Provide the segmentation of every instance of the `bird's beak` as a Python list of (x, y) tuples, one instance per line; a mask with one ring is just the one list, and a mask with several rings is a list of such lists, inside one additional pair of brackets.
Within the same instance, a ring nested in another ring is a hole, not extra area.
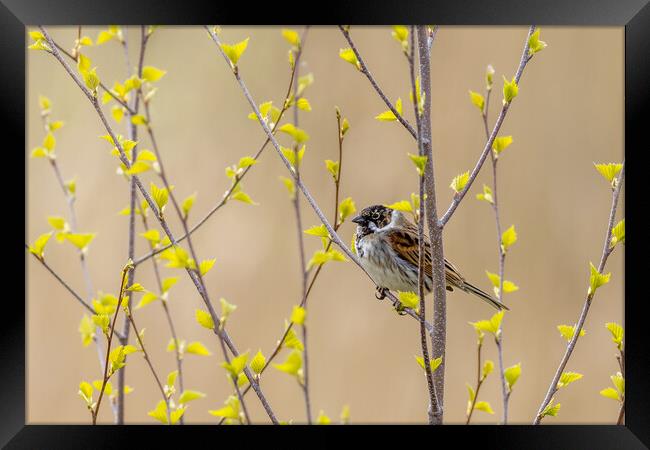
[(362, 224), (364, 220), (363, 217), (359, 215), (359, 216), (354, 217), (352, 220), (352, 222), (359, 224)]

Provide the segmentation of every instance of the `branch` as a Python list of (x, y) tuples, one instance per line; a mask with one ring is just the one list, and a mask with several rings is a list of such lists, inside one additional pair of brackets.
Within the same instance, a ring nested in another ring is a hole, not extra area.
[[(155, 369), (154, 368), (143, 342), (132, 315), (130, 308), (127, 308), (125, 312), (128, 320), (133, 328), (135, 334), (138, 342), (143, 353), (143, 356), (154, 378), (164, 400), (166, 405), (167, 419), (169, 425), (171, 425), (171, 417), (170, 404), (169, 399), (165, 391), (162, 383)], [(121, 369), (124, 370), (125, 366)]]
[(414, 139), (418, 139), (416, 132), (413, 128), (396, 109), (381, 89), (368, 69), (364, 61), (351, 38), (348, 30), (346, 30), (344, 26), (339, 25), (339, 27), (359, 62), (360, 70), (368, 79), (375, 90), (400, 123), (404, 126)]
[(439, 410), (435, 411), (437, 425), (442, 423), (444, 411), (444, 384), (446, 360), (445, 356), (446, 338), (446, 288), (445, 265), (442, 238), (442, 227), (435, 226), (438, 222), (433, 161), (431, 129), (431, 92), (430, 69), (430, 57), (428, 49), (428, 35), (427, 26), (417, 26), (420, 76), (420, 85), (424, 92), (424, 108), (419, 119), (420, 125), (420, 138), (422, 145), (422, 154), (427, 156), (424, 178), (426, 186), (426, 199), (421, 198), (421, 203), (426, 202), (426, 217), (431, 245), (432, 287), (434, 299), (432, 348), (433, 358), (442, 358), (442, 362), (433, 375)]
[(481, 353), (483, 338), (479, 335), (477, 355), (478, 353), (477, 378), (477, 386), (475, 391), (474, 398), (471, 404), (467, 414), (466, 425), (469, 425), (478, 397), (479, 392), (485, 378), (481, 376), (482, 367), (481, 360)]
[[(506, 103), (503, 106), (487, 142), (474, 168), (471, 173), (468, 182), (462, 191), (454, 196), (450, 206), (438, 222), (439, 227), (444, 227), (449, 220), (472, 185), (484, 163), (495, 139), (508, 112), (511, 103)], [(530, 27), (525, 43), (518, 69), (515, 76), (516, 82), (518, 85), (524, 69), (532, 57), (528, 55), (528, 41), (535, 29), (534, 25)]]
[[(39, 26), (40, 29), (53, 49), (52, 53), (55, 57), (63, 66), (89, 100), (95, 109), (119, 153), (119, 160), (129, 169), (131, 164), (127, 157), (121, 144), (107, 121), (105, 116), (95, 96), (86, 88), (77, 75), (73, 72), (57, 50), (52, 39), (43, 27)], [(158, 209), (150, 195), (143, 186), (142, 183), (137, 175), (132, 175), (138, 188), (147, 202), (152, 211), (156, 216), (161, 226), (173, 245), (177, 245), (177, 241), (170, 229), (162, 213)], [(204, 289), (196, 272), (189, 268), (185, 268), (188, 274), (202, 298), (215, 324), (220, 322), (219, 317), (212, 306), (208, 294)], [(272, 410), (259, 386), (248, 368), (245, 368), (244, 371), (251, 385), (256, 392), (265, 410), (274, 424), (278, 423)], [(237, 356), (238, 352), (229, 336), (226, 332), (215, 329), (214, 332), (219, 339), (223, 339), (232, 353)]]
[[(300, 196), (294, 195), (292, 201), (295, 213), (299, 253), (300, 273), (302, 292), (301, 301), (307, 297), (307, 289), (308, 273), (306, 269), (305, 251), (304, 246), (303, 228), (300, 209)], [(308, 338), (307, 327), (303, 322), (302, 327), (303, 347), (304, 345), (303, 356), (304, 361), (303, 368), (304, 383), (302, 385), (305, 402), (307, 423), (311, 425), (312, 423), (311, 404), (309, 390), (309, 375)], [(304, 46), (308, 29), (308, 25), (300, 38), (300, 51), (294, 62), (296, 75), (299, 76), (300, 57)], [(294, 107), (294, 126), (298, 127), (299, 108)], [(294, 83), (294, 102), (299, 101), (298, 90), (298, 85)], [(300, 180), (300, 173), (299, 160), (297, 157), (296, 162), (296, 177)], [(298, 153), (298, 145), (294, 144), (294, 151)]]
[[(197, 230), (215, 213), (226, 204), (230, 196), (237, 187), (246, 174), (248, 173), (252, 166), (248, 166), (244, 170), (241, 175), (237, 176), (229, 189), (224, 194), (221, 201), (215, 205), (212, 209), (189, 230), (189, 234), (184, 234), (178, 238), (178, 242), (182, 242)], [(294, 65), (290, 78), (289, 84), (278, 119), (274, 125), (272, 130), (274, 134), (278, 125), (284, 114), (289, 108), (289, 101), (292, 92), (292, 88), (294, 84), (297, 65)], [(159, 253), (171, 247), (171, 243), (170, 245), (159, 248), (135, 260), (134, 265), (136, 266)], [(259, 159), (261, 155), (270, 141), (271, 140), (267, 137), (254, 156), (255, 160)], [(299, 60), (302, 50), (300, 48), (296, 55), (296, 61)]]
[(96, 425), (97, 418), (106, 385), (112, 373), (108, 374), (108, 367), (112, 341), (115, 332), (115, 328), (118, 314), (121, 307), (121, 304), (126, 284), (128, 272), (132, 269), (132, 265), (127, 264), (122, 270), (118, 300), (115, 313), (112, 320), (110, 332), (108, 339), (106, 354), (104, 365), (103, 379), (97, 403), (95, 409), (91, 410), (92, 418), (92, 424)]
[[(422, 319), (420, 323), (420, 336), (423, 360), (429, 394), (429, 424), (436, 424), (436, 416), (439, 417), (441, 412), (433, 379), (428, 348), (426, 331), (424, 326), (426, 298), (425, 297), (425, 253), (424, 220), (425, 214), (424, 195), (424, 179), (423, 174), (419, 174), (419, 196), (420, 200), (419, 204), (418, 231), (418, 278), (419, 314)], [(415, 36), (415, 26), (410, 26), (410, 55), (407, 59), (409, 63), (409, 71), (411, 84), (414, 94), (417, 88), (415, 75), (414, 60)], [(414, 114), (416, 118), (418, 155), (423, 157), (424, 151), (422, 139), (422, 127), (418, 102), (414, 100)]]
[[(260, 124), (270, 140), (285, 166), (292, 176), (296, 185), (301, 191), (314, 211), (328, 231), (332, 239), (350, 259), (365, 272), (372, 281), (372, 277), (362, 267), (358, 258), (347, 246), (341, 239), (323, 213), (302, 181), (297, 179), (290, 163), (283, 154), (278, 143), (269, 127), (263, 120), (260, 112), (245, 84), (241, 78), (238, 72), (232, 71), (253, 111), (256, 115)], [(230, 61), (221, 48), (219, 39), (207, 26), (206, 29), (230, 68)], [(400, 305), (399, 300), (390, 292), (386, 294), (394, 306)], [(409, 315), (417, 320), (421, 318), (412, 309), (408, 308), (403, 310)], [(425, 322), (425, 325), (430, 333), (432, 330), (431, 325)]]
[[(137, 194), (135, 182), (132, 178), (130, 181), (130, 204), (128, 236), (128, 258), (132, 261), (135, 256), (135, 214)], [(117, 401), (118, 415), (117, 424), (124, 424), (124, 408), (125, 396), (124, 391), (126, 379), (126, 366), (118, 374), (118, 392)], [(132, 116), (138, 113), (139, 105), (139, 99), (138, 95), (133, 95), (132, 99), (133, 107), (128, 109), (127, 116), (127, 135), (130, 140), (137, 141), (137, 128), (132, 122)], [(129, 58), (127, 38), (128, 32), (125, 28), (124, 38), (121, 42), (124, 50), (127, 74), (127, 78), (131, 76), (131, 70)], [(143, 61), (146, 45), (145, 33), (143, 24), (141, 25), (140, 61)], [(126, 338), (122, 342), (125, 346), (128, 342), (130, 329), (128, 317), (125, 317), (123, 324), (122, 332)], [(131, 164), (135, 163), (139, 147), (135, 146), (132, 150), (132, 155)], [(133, 284), (135, 273), (135, 265), (134, 268), (129, 274), (128, 285)], [(142, 73), (140, 69), (137, 73), (138, 78), (142, 78)], [(128, 307), (131, 308), (131, 297), (129, 297)]]
[[(506, 254), (503, 250), (501, 244), (502, 229), (500, 219), (498, 200), (497, 177), (497, 169), (498, 157), (495, 156), (495, 151), (490, 152), (492, 165), (493, 185), (493, 199), (492, 206), (494, 211), (497, 237), (497, 246), (499, 257), (499, 275), (500, 277), (498, 299), (502, 303), (503, 295), (503, 291), (505, 264), (505, 258)], [(507, 424), (508, 416), (508, 403), (510, 394), (505, 376), (503, 360), (503, 326), (501, 326), (498, 336), (495, 333), (495, 341), (497, 348), (500, 374), (503, 408), (503, 425)], [(488, 125), (489, 105), (492, 89), (492, 84), (487, 87), (485, 106), (482, 115), (486, 137), (489, 141), (490, 135)]]
[[(568, 345), (554, 376), (549, 386), (547, 393), (538, 410), (538, 412), (533, 422), (534, 425), (538, 425), (542, 418), (541, 416), (542, 412), (550, 402), (557, 389), (557, 384), (572, 354), (581, 332), (594, 296), (596, 292), (588, 292), (578, 321), (575, 327), (574, 334)], [(603, 272), (608, 258), (614, 248), (610, 246), (612, 229), (614, 225), (618, 201), (623, 183), (625, 172), (625, 161), (623, 161), (623, 166), (618, 175), (617, 183), (612, 195), (612, 200), (607, 228), (605, 235), (605, 240), (598, 269), (599, 274)]]

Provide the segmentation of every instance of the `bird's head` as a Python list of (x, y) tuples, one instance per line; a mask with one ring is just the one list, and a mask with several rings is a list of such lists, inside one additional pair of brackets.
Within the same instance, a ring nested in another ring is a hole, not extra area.
[(392, 221), (394, 210), (382, 205), (373, 205), (365, 208), (357, 216), (352, 219), (352, 222), (357, 223), (359, 227), (367, 229), (371, 232), (373, 232), (388, 225)]

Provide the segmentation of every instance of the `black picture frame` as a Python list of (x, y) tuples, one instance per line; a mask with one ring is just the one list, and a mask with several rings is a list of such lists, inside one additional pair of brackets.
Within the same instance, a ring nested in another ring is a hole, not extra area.
[[(6, 179), (22, 164), (26, 171), (25, 132), (26, 26), (89, 24), (166, 24), (241, 23), (256, 24), (317, 22), (321, 24), (351, 23), (356, 24), (427, 23), (455, 25), (604, 25), (625, 27), (625, 152), (627, 164), (625, 214), (632, 245), (626, 247), (625, 258), (626, 402), (626, 426), (579, 425), (438, 427), (405, 426), (313, 427), (239, 427), (187, 426), (183, 427), (113, 426), (41, 426), (25, 424), (25, 307), (11, 291), (18, 277), (9, 277), (8, 272), (22, 257), (26, 293), (26, 252), (14, 233), (7, 233), (14, 258), (8, 257), (3, 291), (0, 359), (0, 443), (8, 448), (130, 448), (141, 438), (151, 448), (163, 442), (169, 445), (176, 439), (186, 445), (225, 445), (223, 439), (231, 438), (245, 447), (275, 443), (285, 446), (295, 432), (319, 433), (319, 444), (339, 445), (350, 440), (353, 434), (363, 433), (366, 445), (383, 440), (389, 434), (397, 434), (403, 445), (415, 445), (413, 439), (422, 439), (430, 446), (466, 444), (475, 444), (476, 448), (581, 449), (648, 448), (650, 442), (650, 351), (646, 341), (648, 334), (647, 297), (640, 274), (647, 268), (647, 240), (642, 239), (641, 215), (648, 203), (648, 195), (641, 176), (649, 148), (647, 133), (650, 105), (650, 5), (647, 0), (536, 0), (426, 2), (421, 0), (357, 2), (353, 4), (340, 0), (302, 4), (296, 8), (274, 2), (254, 7), (235, 2), (206, 4), (193, 0), (179, 2), (148, 0), (90, 2), (75, 0), (0, 0), (0, 94), (1, 128)], [(4, 181), (4, 223), (26, 231), (25, 223), (13, 218), (20, 207), (15, 183)], [(269, 435), (254, 437), (255, 432)]]

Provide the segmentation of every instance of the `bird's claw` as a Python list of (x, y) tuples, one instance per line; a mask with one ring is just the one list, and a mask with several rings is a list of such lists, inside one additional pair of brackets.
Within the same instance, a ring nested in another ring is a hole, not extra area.
[(387, 289), (378, 286), (376, 289), (375, 296), (377, 300), (382, 300), (385, 298), (386, 298)]
[(396, 305), (395, 304), (395, 309), (398, 314), (398, 315), (402, 316), (406, 314), (407, 314), (405, 306), (400, 303)]

